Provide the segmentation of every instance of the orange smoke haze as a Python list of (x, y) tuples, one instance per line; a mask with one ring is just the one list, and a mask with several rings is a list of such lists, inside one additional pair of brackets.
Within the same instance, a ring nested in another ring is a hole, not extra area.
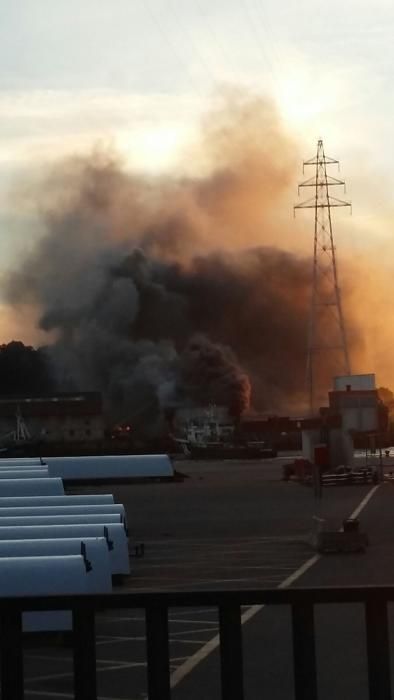
[(352, 345), (352, 371), (357, 372), (376, 372), (378, 385), (394, 387), (394, 358), (393, 354), (394, 340), (394, 306), (392, 301), (394, 282), (394, 270), (391, 260), (391, 245), (384, 260), (377, 252), (358, 256), (356, 261), (349, 259), (345, 251), (341, 268), (346, 285), (345, 314), (359, 330), (360, 341)]
[[(299, 250), (303, 248), (303, 223), (293, 219), (292, 207), (301, 159), (291, 135), (287, 133), (273, 104), (269, 101), (250, 97), (233, 89), (229, 94), (215, 101), (215, 106), (203, 120), (198, 140), (185, 150), (180, 159), (178, 172), (158, 177), (146, 177), (127, 171), (119, 155), (97, 149), (88, 157), (73, 157), (59, 164), (32, 186), (19, 191), (18, 206), (33, 206), (47, 221), (63, 214), (65, 210), (76, 211), (83, 201), (85, 215), (97, 222), (97, 227), (118, 241), (135, 239), (138, 243), (142, 232), (152, 231), (152, 246), (156, 231), (161, 231), (161, 238), (154, 242), (161, 255), (184, 259), (205, 251), (221, 249), (231, 250), (259, 245), (272, 245)], [(181, 245), (175, 246), (179, 237), (183, 239)]]
[[(177, 172), (155, 178), (127, 172), (116, 155), (98, 152), (88, 157), (75, 157), (61, 163), (37, 184), (19, 191), (19, 206), (34, 206), (42, 227), (42, 237), (11, 274), (6, 285), (6, 295), (13, 308), (33, 304), (37, 312), (39, 328), (57, 335), (51, 353), (60, 375), (74, 377), (78, 387), (101, 389), (108, 397), (135, 394), (137, 402), (148, 395), (162, 406), (182, 400), (200, 401), (195, 376), (206, 371), (207, 397), (214, 402), (225, 396), (239, 407), (246, 408), (249, 379), (252, 385), (252, 402), (261, 410), (287, 410), (289, 406), (301, 406), (304, 393), (307, 324), (312, 268), (313, 218), (304, 213), (294, 220), (292, 211), (302, 159), (292, 136), (286, 131), (272, 103), (234, 91), (216, 104), (203, 121), (200, 139), (188, 148)], [(391, 379), (391, 274), (371, 268), (369, 259), (349, 260), (347, 250), (339, 248), (339, 267), (352, 362), (354, 371), (378, 373), (378, 382), (393, 386)], [(328, 390), (330, 378), (325, 371), (320, 379), (323, 391)]]

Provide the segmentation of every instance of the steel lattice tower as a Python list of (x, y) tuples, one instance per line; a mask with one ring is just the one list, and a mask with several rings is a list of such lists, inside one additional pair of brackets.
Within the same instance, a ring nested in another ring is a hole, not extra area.
[(351, 207), (350, 203), (333, 197), (330, 193), (330, 187), (345, 186), (345, 182), (327, 174), (327, 166), (336, 164), (339, 171), (339, 161), (325, 156), (323, 141), (318, 140), (316, 156), (304, 162), (304, 166), (315, 166), (315, 175), (299, 184), (299, 189), (309, 187), (314, 189), (314, 197), (297, 205), (293, 209), (315, 209), (313, 273), (312, 288), (308, 333), (306, 379), (309, 398), (309, 407), (312, 415), (316, 407), (316, 392), (317, 360), (323, 362), (328, 359), (327, 353), (334, 351), (338, 357), (338, 371), (350, 375), (350, 364), (338, 277), (336, 254), (333, 235), (331, 209), (335, 207)]

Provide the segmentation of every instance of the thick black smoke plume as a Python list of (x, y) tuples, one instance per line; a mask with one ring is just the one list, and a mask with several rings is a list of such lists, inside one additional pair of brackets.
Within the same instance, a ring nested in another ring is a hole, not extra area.
[[(99, 154), (87, 159), (74, 159), (56, 169), (37, 194), (44, 230), (41, 240), (9, 279), (7, 293), (12, 304), (32, 304), (40, 310), (40, 327), (55, 333), (56, 340), (47, 349), (61, 389), (102, 390), (113, 420), (131, 420), (156, 429), (163, 409), (181, 404), (225, 404), (237, 416), (252, 404), (259, 410), (284, 410), (299, 400), (304, 390), (307, 315), (311, 273), (310, 261), (273, 248), (272, 242), (279, 235), (274, 206), (286, 193), (294, 172), (294, 148), (281, 129), (276, 115), (266, 103), (239, 101), (228, 110), (218, 111), (203, 134), (204, 176), (149, 179), (127, 174), (115, 160)], [(281, 241), (286, 241), (289, 232), (283, 229)], [(256, 245), (261, 240), (271, 244)]]

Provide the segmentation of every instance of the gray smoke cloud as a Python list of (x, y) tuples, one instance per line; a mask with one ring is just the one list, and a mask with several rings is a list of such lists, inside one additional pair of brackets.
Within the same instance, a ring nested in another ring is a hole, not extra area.
[(274, 216), (276, 203), (286, 197), (295, 171), (295, 150), (271, 106), (257, 100), (238, 100), (214, 114), (203, 133), (201, 149), (209, 166), (205, 176), (149, 178), (127, 172), (112, 155), (98, 154), (61, 163), (35, 193), (44, 233), (37, 244), (8, 279), (6, 291), (10, 304), (31, 304), (39, 308), (40, 328), (55, 332), (56, 340), (46, 348), (61, 389), (101, 390), (113, 420), (128, 420), (158, 430), (164, 409), (181, 404), (225, 404), (237, 416), (252, 405), (261, 410), (281, 410), (299, 401), (304, 391), (307, 314), (311, 276), (310, 260), (258, 242), (275, 240), (277, 230)]
[[(310, 272), (307, 262), (270, 248), (258, 248), (235, 253), (213, 253), (190, 260), (187, 264), (159, 260), (141, 247), (125, 254), (122, 245), (115, 264), (113, 246), (107, 263), (92, 249), (91, 258), (82, 265), (67, 266), (68, 285), (56, 272), (57, 267), (51, 269), (52, 281), (47, 279), (42, 263), (33, 264), (33, 270), (41, 270), (40, 275), (14, 275), (9, 291), (14, 298), (34, 297), (42, 309), (41, 328), (57, 331), (58, 340), (47, 349), (55, 368), (60, 386), (64, 389), (86, 388), (103, 390), (113, 418), (119, 420), (141, 416), (141, 420), (159, 421), (160, 409), (182, 403), (200, 405), (214, 403), (228, 406), (235, 416), (249, 407), (252, 384), (254, 406), (268, 408), (285, 403), (285, 398), (302, 391), (302, 378), (299, 371), (305, 360), (305, 335), (298, 330), (305, 325)], [(49, 260), (42, 250), (39, 259)], [(292, 299), (293, 290), (297, 288), (297, 299)]]

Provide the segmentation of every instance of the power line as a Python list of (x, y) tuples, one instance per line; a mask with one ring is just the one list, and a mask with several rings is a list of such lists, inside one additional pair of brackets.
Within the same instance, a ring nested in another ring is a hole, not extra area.
[(245, 16), (255, 43), (258, 49), (259, 55), (262, 59), (262, 64), (264, 65), (264, 69), (268, 68), (270, 72), (273, 79), (275, 79), (275, 72), (274, 67), (270, 58), (264, 46), (256, 29), (255, 23), (248, 4), (246, 0), (242, 0), (243, 6), (245, 9)]
[(256, 5), (253, 1), (253, 8), (256, 13), (260, 18), (260, 22), (255, 23), (256, 28), (261, 28), (264, 34), (265, 38), (269, 37), (269, 42), (271, 46), (270, 50), (273, 57), (273, 61), (275, 71), (276, 67), (283, 68), (282, 64), (276, 45), (277, 43), (275, 39), (274, 32), (271, 25), (269, 24), (266, 13), (263, 6), (261, 2), (257, 2)]
[(165, 29), (164, 22), (160, 22), (157, 16), (152, 9), (152, 7), (149, 0), (142, 0), (142, 6), (148, 13), (151, 19), (155, 25), (159, 33), (163, 38), (175, 58), (182, 68), (188, 79), (193, 85), (193, 89), (198, 93), (201, 100), (206, 99), (199, 85), (195, 81), (192, 73), (181, 53), (179, 53), (176, 45), (173, 41), (170, 34)]
[(168, 0), (168, 7), (169, 7), (175, 22), (180, 30), (181, 35), (184, 35), (187, 31), (189, 46), (195, 54), (203, 69), (207, 74), (210, 80), (216, 81), (217, 79), (211, 68), (195, 42), (192, 35), (181, 20), (173, 5), (172, 0)]
[[(205, 9), (199, 0), (195, 0), (196, 4), (199, 14), (208, 30), (215, 48), (216, 55), (220, 57), (222, 63), (224, 58), (224, 64), (230, 65), (230, 63), (232, 68), (234, 64), (233, 58), (233, 54), (231, 51), (228, 53), (228, 48), (222, 41), (225, 33), (219, 33), (214, 27), (213, 23), (209, 23), (209, 16)], [(216, 49), (220, 50), (216, 53)]]

